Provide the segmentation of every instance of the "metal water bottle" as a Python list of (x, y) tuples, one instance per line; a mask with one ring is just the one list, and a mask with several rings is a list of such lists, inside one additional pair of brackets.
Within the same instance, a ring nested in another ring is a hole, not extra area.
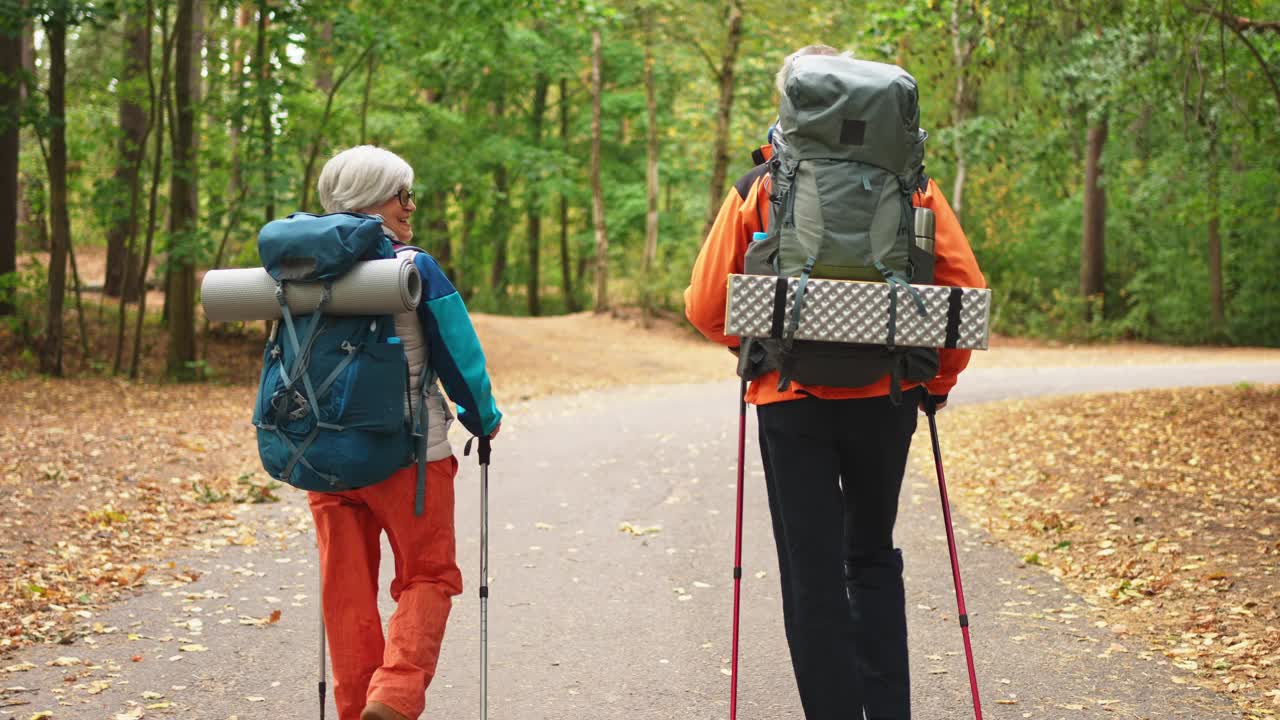
[(930, 284), (934, 283), (935, 259), (935, 215), (930, 209), (917, 207), (914, 211), (913, 232), (913, 241), (910, 249), (910, 259), (913, 269), (911, 281), (916, 284)]

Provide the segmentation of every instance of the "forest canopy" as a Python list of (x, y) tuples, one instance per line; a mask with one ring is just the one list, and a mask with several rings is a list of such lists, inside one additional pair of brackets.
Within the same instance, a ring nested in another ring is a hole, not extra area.
[[(10, 340), (38, 352), (44, 371), (59, 374), (74, 306), (99, 291), (116, 314), (103, 366), (125, 373), (143, 335), (166, 329), (170, 374), (183, 376), (198, 362), (198, 273), (211, 268), (254, 265), (258, 227), (296, 210), (320, 211), (314, 184), (326, 158), (354, 144), (378, 144), (403, 156), (416, 170), (415, 242), (435, 255), (474, 310), (541, 315), (620, 305), (675, 311), (711, 214), (751, 160), (777, 113), (773, 75), (788, 52), (812, 42), (827, 43), (865, 59), (901, 64), (918, 79), (928, 140), (927, 169), (956, 209), (995, 294), (996, 331), (1073, 340), (1131, 338), (1180, 343), (1280, 344), (1280, 45), (1280, 1), (1260, 0), (1032, 3), (1024, 0), (873, 0), (863, 3), (782, 3), (747, 0), (588, 2), (581, 0), (448, 0), (436, 3), (180, 0), (0, 0), (0, 280)], [(74, 260), (98, 247), (108, 262), (102, 288), (82, 282)], [(163, 307), (147, 307), (137, 285), (144, 268), (151, 287), (164, 290)]]

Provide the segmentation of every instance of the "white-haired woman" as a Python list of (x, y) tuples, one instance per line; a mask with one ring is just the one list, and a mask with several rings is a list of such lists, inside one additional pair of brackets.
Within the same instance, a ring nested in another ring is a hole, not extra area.
[[(320, 550), (324, 615), (334, 676), (334, 693), (341, 720), (399, 720), (418, 717), (424, 709), (425, 690), (432, 679), (453, 596), (462, 592), (462, 578), (455, 561), (453, 482), (458, 466), (446, 435), (452, 417), (438, 384), (419, 388), (422, 367), (428, 366), (456, 403), (458, 418), (474, 436), (496, 436), (502, 418), (492, 395), (483, 353), (461, 297), (428, 253), (411, 251), (423, 282), (423, 298), (416, 311), (396, 315), (396, 329), (409, 359), (412, 396), (424, 399), (428, 414), (425, 513), (415, 516), (416, 466), (404, 467), (382, 482), (354, 491), (308, 493)], [(368, 145), (347, 149), (326, 162), (318, 181), (319, 198), (326, 212), (352, 211), (379, 215), (398, 250), (412, 241), (410, 218), (414, 211), (413, 170), (402, 158), (387, 150)], [(397, 604), (384, 639), (377, 603), (381, 533), (386, 533), (396, 560), (390, 594)]]

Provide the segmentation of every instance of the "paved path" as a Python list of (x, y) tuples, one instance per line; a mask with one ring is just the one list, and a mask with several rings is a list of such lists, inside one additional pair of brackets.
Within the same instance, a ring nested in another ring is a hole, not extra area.
[[(491, 496), (490, 716), (498, 720), (719, 720), (727, 716), (735, 441), (735, 382), (626, 389), (549, 400), (514, 409), (495, 448)], [(317, 583), (309, 516), (297, 493), (278, 506), (243, 508), (260, 528), (255, 545), (228, 545), (216, 526), (173, 566), (202, 573), (196, 582), (158, 585), (90, 620), (101, 630), (70, 646), (31, 648), (8, 660), (36, 668), (0, 676), (4, 690), (0, 706), (0, 720), (51, 711), (51, 718), (317, 718)], [(960, 517), (959, 535), (980, 680), (987, 718), (1130, 718), (1215, 720), (1240, 716), (1220, 696), (1170, 679), (1183, 675), (1165, 661), (1098, 628), (1086, 605), (1038, 568), (1027, 567)], [(972, 717), (934, 479), (912, 476), (904, 487), (898, 537), (906, 555), (916, 718), (930, 720)], [(740, 716), (744, 720), (801, 719), (782, 630), (775, 560), (755, 442), (749, 449)], [(959, 404), (1036, 395), (1179, 385), (1280, 382), (1280, 363), (972, 371), (952, 398)], [(459, 560), (470, 586), (456, 605), (425, 717), (451, 719), (478, 716), (478, 610), (474, 583), (478, 570), (478, 473), (468, 457), (458, 480)], [(260, 628), (248, 623), (281, 610), (280, 622)], [(65, 667), (45, 664), (61, 656), (81, 661)], [(927, 447), (927, 427), (922, 423), (916, 446)], [(622, 522), (644, 531), (641, 535), (620, 531)]]

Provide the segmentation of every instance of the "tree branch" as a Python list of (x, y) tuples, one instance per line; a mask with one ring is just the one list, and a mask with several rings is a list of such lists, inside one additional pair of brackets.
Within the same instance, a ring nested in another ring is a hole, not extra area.
[(719, 82), (721, 78), (721, 70), (712, 56), (697, 40), (690, 35), (684, 32), (674, 28), (669, 28), (671, 35), (677, 39), (688, 44), (698, 52), (707, 64), (714, 80)]
[(1237, 16), (1206, 7), (1188, 5), (1188, 9), (1216, 18), (1235, 34), (1254, 56), (1263, 73), (1271, 85), (1278, 109), (1280, 109), (1280, 82), (1273, 73), (1268, 63), (1261, 53), (1245, 34), (1245, 30), (1272, 31), (1280, 34), (1280, 21), (1255, 21), (1245, 17)]
[(1280, 21), (1255, 20), (1250, 18), (1231, 14), (1214, 8), (1201, 6), (1188, 6), (1192, 11), (1213, 16), (1238, 34), (1247, 30), (1257, 30), (1263, 32), (1268, 31), (1280, 34)]

